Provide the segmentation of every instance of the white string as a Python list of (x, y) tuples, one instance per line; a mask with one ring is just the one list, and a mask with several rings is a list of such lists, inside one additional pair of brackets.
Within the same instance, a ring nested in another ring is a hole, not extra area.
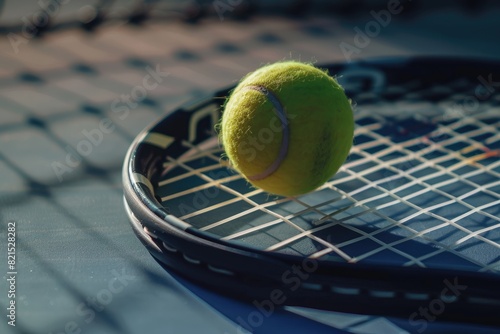
[[(320, 203), (309, 204), (303, 199), (314, 194), (296, 198), (267, 199), (263, 203), (253, 200), (254, 196), (265, 196), (260, 190), (248, 187), (236, 188), (229, 186), (232, 182), (245, 182), (240, 175), (228, 173), (227, 177), (214, 180), (207, 174), (220, 168), (220, 148), (200, 149), (187, 143), (191, 150), (191, 155), (180, 159), (167, 161), (165, 167), (183, 170), (182, 174), (160, 181), (160, 187), (168, 187), (177, 182), (188, 182), (189, 178), (196, 177), (205, 181), (200, 185), (162, 197), (167, 207), (170, 202), (215, 186), (232, 198), (194, 210), (179, 218), (202, 222), (207, 214), (213, 222), (197, 227), (207, 232), (236, 224), (242, 224), (246, 216), (258, 213), (269, 217), (267, 221), (256, 224), (251, 222), (220, 238), (228, 241), (244, 239), (260, 233), (270, 236), (276, 241), (273, 245), (265, 247), (267, 251), (287, 251), (297, 252), (296, 243), (309, 239), (311, 244), (304, 256), (319, 258), (335, 254), (348, 262), (362, 261), (384, 251), (389, 251), (403, 259), (403, 265), (426, 266), (426, 261), (445, 252), (486, 270), (497, 268), (499, 263), (486, 264), (458, 249), (472, 239), (498, 249), (500, 243), (483, 235), (488, 232), (494, 232), (500, 235), (500, 218), (487, 210), (494, 208), (500, 204), (500, 196), (494, 188), (499, 186), (500, 175), (497, 171), (500, 161), (493, 162), (486, 166), (481, 163), (489, 154), (485, 145), (470, 138), (492, 132), (488, 142), (493, 144), (498, 136), (498, 123), (486, 124), (479, 118), (468, 118), (466, 122), (458, 120), (446, 126), (441, 126), (427, 137), (411, 139), (397, 143), (378, 133), (383, 124), (376, 123), (356, 128), (356, 136), (364, 135), (372, 139), (353, 148), (352, 153), (361, 158), (347, 162), (341, 170), (341, 174), (317, 190), (326, 195)], [(335, 227), (353, 232), (357, 236), (336, 244), (317, 236), (322, 232)], [(415, 242), (430, 246), (427, 253), (415, 256), (399, 248), (404, 242)], [(268, 231), (285, 223), (296, 231), (294, 235), (282, 239)], [(451, 228), (452, 233), (462, 233), (462, 237), (452, 242), (435, 239), (434, 235), (441, 230)], [(473, 230), (461, 223), (475, 215), (481, 215), (488, 226)], [(459, 195), (450, 194), (441, 188), (452, 186), (456, 181), (474, 189)], [(350, 254), (344, 250), (370, 242), (372, 248), (360, 254)], [(376, 218), (382, 223), (373, 225), (367, 233), (358, 222), (369, 217)], [(476, 196), (488, 196), (498, 199), (479, 206), (468, 203)], [(411, 227), (412, 222), (423, 218), (433, 223), (420, 231)], [(246, 204), (238, 213), (224, 216), (224, 206)], [(443, 214), (449, 205), (458, 205), (466, 211), (458, 213), (454, 216), (449, 213)], [(398, 210), (402, 205), (408, 213), (396, 219), (391, 217), (390, 210)], [(348, 182), (360, 182), (361, 186), (347, 192), (341, 189)], [(299, 208), (285, 214), (280, 214), (275, 210), (285, 208), (294, 203)], [(379, 238), (395, 232), (399, 239), (386, 243)], [(437, 144), (430, 139), (439, 134), (446, 134), (450, 136)], [(459, 151), (452, 151), (447, 147), (457, 143), (464, 143), (465, 147)], [(474, 181), (474, 177), (486, 177), (493, 181), (485, 185)], [(192, 168), (189, 163), (201, 159), (206, 163), (200, 168)], [(463, 134), (458, 130), (465, 125), (475, 125), (473, 129)], [(392, 174), (372, 181), (373, 175), (380, 175), (385, 170)], [(414, 161), (402, 170), (396, 166), (409, 161)], [(475, 150), (483, 150), (483, 154), (468, 155)], [(372, 194), (369, 198), (356, 199), (366, 193)], [(421, 203), (424, 198), (439, 202)], [(322, 208), (329, 206), (336, 207), (331, 212)], [(427, 175), (415, 176), (428, 170), (433, 171)], [(358, 113), (357, 120), (366, 117), (364, 113)], [(308, 216), (319, 217), (308, 223)], [(387, 189), (387, 184), (393, 182), (395, 187)], [(402, 155), (387, 159), (390, 155), (395, 153)], [(298, 219), (302, 221), (300, 226), (293, 222)], [(409, 148), (421, 145), (417, 150)], [(451, 159), (455, 160), (444, 166)]]

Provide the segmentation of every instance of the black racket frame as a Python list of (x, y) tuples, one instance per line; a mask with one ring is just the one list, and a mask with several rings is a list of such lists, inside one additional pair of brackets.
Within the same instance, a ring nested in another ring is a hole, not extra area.
[[(269, 301), (275, 306), (292, 305), (352, 313), (401, 317), (412, 320), (421, 308), (429, 308), (433, 302), (446, 307), (439, 317), (440, 321), (466, 322), (500, 326), (500, 275), (488, 272), (411, 267), (398, 267), (385, 263), (351, 263), (314, 260), (305, 260), (297, 256), (254, 250), (239, 244), (226, 242), (191, 227), (169, 214), (155, 195), (154, 190), (167, 156), (177, 158), (187, 150), (183, 142), (191, 140), (194, 146), (212, 137), (213, 119), (220, 116), (221, 99), (227, 96), (233, 87), (216, 92), (211, 98), (178, 109), (142, 132), (132, 144), (126, 157), (123, 169), (124, 196), (125, 204), (134, 232), (158, 262), (167, 268), (200, 285), (226, 295), (259, 304)], [(500, 63), (490, 60), (475, 60), (455, 58), (420, 57), (416, 58), (392, 58), (322, 66), (332, 74), (341, 73), (350, 68), (355, 70), (352, 78), (362, 90), (377, 90), (374, 76), (357, 70), (362, 69), (384, 73), (385, 80), (393, 85), (415, 78), (429, 84), (446, 83), (456, 76), (465, 77), (475, 80), (481, 75), (487, 76), (493, 73), (500, 73)], [(167, 134), (175, 139), (166, 149), (142, 141), (149, 132)], [(194, 136), (187, 131), (195, 113), (211, 109), (204, 118), (198, 118)]]

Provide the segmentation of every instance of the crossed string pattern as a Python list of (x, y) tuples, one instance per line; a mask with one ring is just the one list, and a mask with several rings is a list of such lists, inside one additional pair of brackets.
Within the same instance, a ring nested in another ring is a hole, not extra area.
[[(498, 271), (500, 267), (500, 121), (498, 115), (499, 94), (467, 115), (456, 113), (458, 100), (472, 94), (477, 84), (469, 82), (459, 92), (451, 90), (434, 105), (427, 102), (423, 95), (442, 94), (441, 87), (414, 88), (401, 94), (397, 107), (380, 97), (375, 97), (375, 101), (358, 103), (355, 113), (356, 128), (353, 148), (350, 157), (337, 175), (315, 192), (294, 198), (273, 197), (251, 187), (235, 172), (228, 171), (221, 161), (222, 150), (214, 138), (210, 150), (184, 143), (193, 153), (175, 160), (170, 158), (164, 165), (170, 170), (159, 184), (159, 193), (165, 206), (174, 214), (201, 230), (213, 233), (225, 240), (243, 241), (250, 247), (326, 260), (341, 259), (349, 262), (380, 261), (406, 266), (464, 267), (481, 271)], [(420, 120), (409, 117), (415, 108), (421, 108), (428, 117)], [(364, 92), (355, 97), (362, 101)]]

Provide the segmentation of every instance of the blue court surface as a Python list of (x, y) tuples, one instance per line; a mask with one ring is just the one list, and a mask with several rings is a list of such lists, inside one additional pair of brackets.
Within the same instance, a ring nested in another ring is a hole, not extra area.
[[(266, 309), (261, 306), (231, 299), (193, 284), (165, 269), (152, 257), (133, 232), (123, 205), (122, 164), (129, 145), (143, 128), (181, 105), (205, 98), (216, 91), (235, 84), (243, 75), (267, 63), (289, 59), (325, 64), (393, 56), (459, 56), (500, 60), (500, 7), (493, 1), (444, 1), (438, 5), (431, 1), (401, 1), (396, 13), (387, 16), (389, 1), (162, 1), (104, 1), (101, 8), (80, 0), (52, 2), (50, 23), (44, 21), (49, 7), (35, 2), (6, 0), (0, 2), (0, 230), (1, 239), (0, 333), (41, 333), (46, 334), (79, 333), (118, 333), (123, 334), (152, 333), (363, 333), (494, 333), (492, 329), (450, 325), (435, 321), (413, 322), (409, 320), (321, 311), (295, 307)], [(99, 22), (100, 9), (108, 15)], [(9, 263), (8, 254), (14, 254), (16, 261)], [(9, 305), (15, 299), (15, 312)]]

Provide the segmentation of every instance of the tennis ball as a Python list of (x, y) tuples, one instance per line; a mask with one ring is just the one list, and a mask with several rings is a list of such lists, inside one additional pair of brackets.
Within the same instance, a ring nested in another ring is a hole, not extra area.
[(354, 126), (352, 107), (341, 86), (324, 71), (311, 65), (294, 61), (286, 61), (265, 66), (244, 77), (226, 100), (220, 125), (220, 140), (233, 167), (238, 171), (253, 185), (273, 194), (287, 196), (293, 196), (309, 192), (319, 187), (335, 174), (346, 159), (352, 145)]

